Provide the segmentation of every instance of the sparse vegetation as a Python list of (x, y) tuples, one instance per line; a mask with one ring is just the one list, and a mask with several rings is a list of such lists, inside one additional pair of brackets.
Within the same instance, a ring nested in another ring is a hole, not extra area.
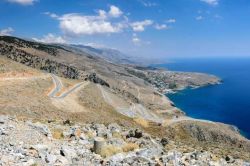
[(177, 88), (177, 84), (175, 83), (170, 83), (169, 85), (169, 89), (176, 89)]
[(52, 132), (52, 137), (55, 139), (63, 139), (64, 138), (63, 131), (59, 129), (54, 129)]
[(141, 125), (141, 126), (146, 128), (149, 127), (149, 122), (146, 120), (142, 118), (135, 118), (134, 120), (137, 124)]
[[(94, 63), (87, 58), (89, 56), (70, 54), (62, 54), (63, 50), (57, 50), (62, 48), (50, 46), (35, 44), (30, 45), (23, 40), (15, 39), (11, 45), (4, 42), (0, 42), (1, 51), (6, 54), (0, 57), (0, 71), (5, 73), (0, 75), (4, 77), (9, 73), (17, 77), (21, 73), (25, 73), (33, 77), (34, 75), (43, 76), (43, 78), (21, 81), (12, 80), (11, 82), (5, 81), (0, 81), (0, 113), (21, 116), (28, 119), (44, 119), (44, 123), (49, 119), (67, 119), (64, 123), (52, 124), (55, 122), (46, 123), (51, 126), (62, 125), (62, 129), (51, 129), (50, 137), (52, 133), (53, 140), (46, 139), (39, 141), (51, 141), (49, 142), (44, 142), (49, 144), (54, 141), (56, 145), (62, 142), (70, 145), (62, 157), (67, 157), (67, 150), (75, 152), (84, 148), (89, 148), (86, 155), (92, 155), (89, 145), (94, 143), (89, 140), (96, 137), (97, 133), (107, 140), (110, 144), (104, 147), (101, 156), (108, 157), (121, 152), (129, 153), (137, 149), (142, 150), (146, 149), (152, 145), (152, 139), (162, 148), (164, 147), (155, 138), (169, 137), (170, 141), (166, 148), (172, 147), (168, 150), (180, 148), (179, 143), (184, 140), (188, 142), (195, 138), (204, 138), (200, 134), (202, 124), (197, 124), (198, 128), (194, 128), (194, 123), (184, 128), (176, 126), (163, 126), (159, 123), (154, 123), (148, 116), (144, 116), (143, 113), (149, 112), (159, 117), (165, 116), (172, 117), (180, 113), (175, 110), (170, 112), (175, 106), (159, 92), (167, 88), (176, 89), (180, 84), (184, 87), (190, 84), (201, 85), (209, 81), (216, 82), (217, 78), (204, 75), (153, 70), (149, 71), (145, 68), (129, 66), (126, 67), (112, 64), (97, 58)], [(57, 103), (63, 107), (56, 107), (53, 99), (48, 96), (46, 92), (50, 89), (53, 84), (52, 80), (49, 75), (35, 69), (42, 69), (48, 72), (66, 76), (66, 79), (60, 79), (65, 89), (70, 88), (79, 81), (88, 81), (83, 78), (91, 77), (92, 82), (74, 94), (76, 102), (83, 107), (86, 108), (86, 112), (70, 112), (72, 107), (68, 111), (65, 107), (73, 102), (61, 101)], [(116, 123), (121, 126), (116, 130), (112, 130), (106, 126), (102, 128), (94, 127), (79, 128), (79, 129), (67, 132), (63, 129), (77, 126), (78, 123), (105, 124)], [(126, 116), (122, 113), (118, 112), (118, 108), (122, 108), (130, 113), (133, 113), (140, 109), (142, 113), (141, 117), (135, 118)], [(60, 56), (51, 56), (44, 53), (51, 49), (56, 49)], [(97, 78), (98, 75), (111, 86), (100, 86), (93, 83), (103, 82)], [(206, 134), (204, 130), (204, 136), (211, 136), (213, 141), (217, 136), (218, 131), (210, 132), (213, 134)], [(219, 135), (218, 140), (223, 140), (222, 137), (228, 137), (229, 141), (231, 138), (226, 135), (228, 130), (227, 128), (225, 134)], [(44, 58), (32, 53), (43, 50)], [(25, 51), (23, 45), (30, 47), (30, 52)], [(8, 141), (11, 137), (7, 134), (2, 136)], [(231, 139), (237, 142), (237, 135)], [(233, 144), (227, 144), (230, 151)], [(80, 137), (83, 130), (86, 136)], [(67, 78), (76, 78), (80, 80), (70, 80)], [(22, 64), (36, 68), (34, 69), (27, 67)], [(61, 147), (56, 146), (58, 152)], [(12, 136), (16, 133), (9, 132)], [(231, 151), (224, 153), (228, 155)], [(203, 78), (204, 82), (198, 79)], [(208, 150), (213, 151), (214, 147)], [(78, 144), (81, 140), (83, 144)], [(21, 136), (26, 133), (20, 133)], [(14, 144), (9, 146), (13, 148)], [(210, 148), (212, 143), (209, 142)], [(121, 75), (123, 79), (119, 79)], [(113, 141), (108, 137), (112, 137)], [(68, 132), (71, 138), (68, 137)], [(86, 141), (88, 146), (85, 146)], [(147, 118), (151, 120), (143, 119)]]
[(101, 156), (106, 158), (107, 157), (111, 156), (115, 154), (123, 152), (121, 151), (123, 150), (119, 147), (112, 145), (106, 145), (101, 151)]
[(129, 143), (125, 145), (122, 147), (123, 152), (128, 152), (133, 151), (137, 149), (139, 149), (139, 145), (135, 143)]
[(89, 138), (93, 138), (95, 135), (93, 132), (89, 131), (86, 133), (84, 134)]
[(122, 138), (122, 137), (121, 133), (117, 132), (113, 132), (112, 135), (114, 138)]

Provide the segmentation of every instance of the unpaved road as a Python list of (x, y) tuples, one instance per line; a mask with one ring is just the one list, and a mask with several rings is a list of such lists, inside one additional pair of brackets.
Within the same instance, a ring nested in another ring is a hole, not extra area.
[[(140, 117), (147, 120), (159, 123), (163, 121), (163, 120), (151, 111), (146, 108), (141, 104), (129, 103), (132, 105), (128, 105), (130, 106), (120, 104), (114, 101), (110, 95), (102, 86), (98, 85), (98, 87), (100, 90), (105, 101), (109, 104), (114, 107), (116, 111), (126, 116), (133, 118)], [(140, 92), (138, 89), (138, 96), (140, 96)]]
[[(51, 98), (52, 102), (53, 105), (62, 110), (66, 110), (70, 112), (84, 112), (88, 111), (78, 102), (78, 97), (76, 94), (77, 91), (89, 84), (89, 82), (81, 82), (76, 84), (71, 88), (68, 90), (64, 91), (62, 94), (59, 93), (63, 91), (63, 84), (60, 79), (60, 78), (52, 74), (51, 73), (52, 80), (53, 78), (54, 87), (50, 92), (48, 96)], [(61, 94), (59, 96), (56, 94), (59, 94)]]
[(66, 97), (70, 94), (72, 93), (79, 88), (84, 84), (86, 84), (86, 82), (81, 82), (77, 84), (76, 84), (71, 88), (68, 90), (64, 92), (59, 96), (55, 95), (61, 92), (63, 88), (63, 84), (60, 79), (60, 78), (54, 75), (55, 74), (50, 74), (54, 84), (54, 87), (50, 92), (48, 96), (52, 98), (54, 98), (61, 99)]
[(61, 91), (61, 90), (63, 86), (62, 82), (61, 81), (58, 77), (53, 74), (50, 74), (51, 77), (53, 81), (54, 85), (54, 89), (50, 92), (48, 96), (52, 98), (56, 97), (56, 94)]

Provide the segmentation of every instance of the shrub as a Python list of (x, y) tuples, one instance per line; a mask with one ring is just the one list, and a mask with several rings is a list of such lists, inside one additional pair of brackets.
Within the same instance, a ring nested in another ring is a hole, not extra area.
[(114, 138), (122, 138), (122, 137), (121, 133), (117, 132), (113, 132), (112, 135)]
[(101, 154), (99, 154), (103, 157), (108, 157), (114, 155), (118, 153), (121, 153), (122, 151), (122, 149), (116, 146), (112, 145), (107, 145), (104, 147), (103, 148), (101, 151)]
[(89, 131), (84, 134), (89, 138), (92, 138), (96, 135), (91, 131)]
[(64, 138), (63, 132), (59, 129), (55, 129), (52, 133), (53, 138), (56, 139), (60, 139)]
[(123, 152), (128, 152), (136, 150), (134, 149), (139, 149), (139, 145), (134, 143), (129, 143), (125, 145), (122, 147)]

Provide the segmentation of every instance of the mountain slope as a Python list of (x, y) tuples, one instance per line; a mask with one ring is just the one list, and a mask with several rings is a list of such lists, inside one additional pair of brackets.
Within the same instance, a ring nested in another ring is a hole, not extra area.
[(102, 58), (110, 62), (120, 64), (135, 64), (135, 61), (132, 60), (135, 60), (131, 57), (126, 55), (115, 49), (95, 47), (83, 45), (81, 45), (73, 44), (69, 46), (71, 46), (75, 48), (77, 48), (83, 51), (84, 52), (89, 53), (91, 55)]
[[(186, 144), (192, 143), (200, 147), (204, 147), (208, 142), (216, 148), (220, 148), (226, 145), (229, 149), (234, 146), (235, 150), (231, 152), (225, 152), (222, 148), (220, 155), (229, 154), (237, 156), (238, 153), (247, 154), (250, 152), (249, 145), (249, 141), (239, 135), (239, 133), (221, 124), (211, 125), (211, 122), (198, 120), (186, 117), (183, 112), (174, 106), (174, 105), (163, 93), (180, 89), (187, 87), (194, 87), (205, 86), (209, 84), (216, 84), (221, 80), (215, 76), (199, 73), (191, 73), (167, 71), (159, 69), (143, 67), (138, 66), (112, 63), (106, 60), (86, 52), (75, 49), (70, 46), (47, 45), (42, 43), (32, 42), (13, 37), (0, 36), (0, 84), (1, 88), (0, 95), (0, 114), (6, 114), (15, 115), (20, 118), (30, 118), (38, 120), (45, 119), (56, 119), (76, 121), (80, 122), (111, 123), (115, 122), (127, 126), (135, 126), (147, 130), (150, 134), (162, 137), (167, 137), (172, 140)], [(207, 139), (198, 139), (203, 136)], [(212, 130), (215, 126), (218, 130)], [(220, 133), (220, 129), (226, 132)], [(223, 137), (227, 139), (219, 139)]]

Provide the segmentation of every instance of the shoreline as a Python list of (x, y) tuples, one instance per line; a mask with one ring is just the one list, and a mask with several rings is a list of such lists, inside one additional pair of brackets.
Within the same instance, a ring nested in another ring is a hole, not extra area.
[[(221, 123), (229, 126), (232, 127), (233, 130), (237, 132), (242, 136), (249, 140), (248, 133), (242, 130), (237, 126), (233, 124), (226, 123), (218, 121), (214, 121), (209, 119), (201, 118), (203, 119), (193, 117), (189, 115), (186, 114), (185, 110), (179, 108), (176, 104), (176, 102), (172, 101), (169, 97), (168, 95), (175, 95), (181, 92), (181, 91), (190, 90), (194, 90), (202, 88), (205, 88), (211, 86), (221, 85), (223, 82), (223, 80), (219, 80), (221, 81), (216, 84), (211, 84), (202, 86), (192, 87), (183, 87), (182, 89), (178, 89), (167, 93), (162, 94), (164, 95), (174, 104), (176, 108), (180, 109), (184, 114), (184, 116), (179, 118), (185, 118), (182, 120), (191, 120), (204, 122), (213, 123)], [(182, 121), (181, 119), (180, 121)]]

